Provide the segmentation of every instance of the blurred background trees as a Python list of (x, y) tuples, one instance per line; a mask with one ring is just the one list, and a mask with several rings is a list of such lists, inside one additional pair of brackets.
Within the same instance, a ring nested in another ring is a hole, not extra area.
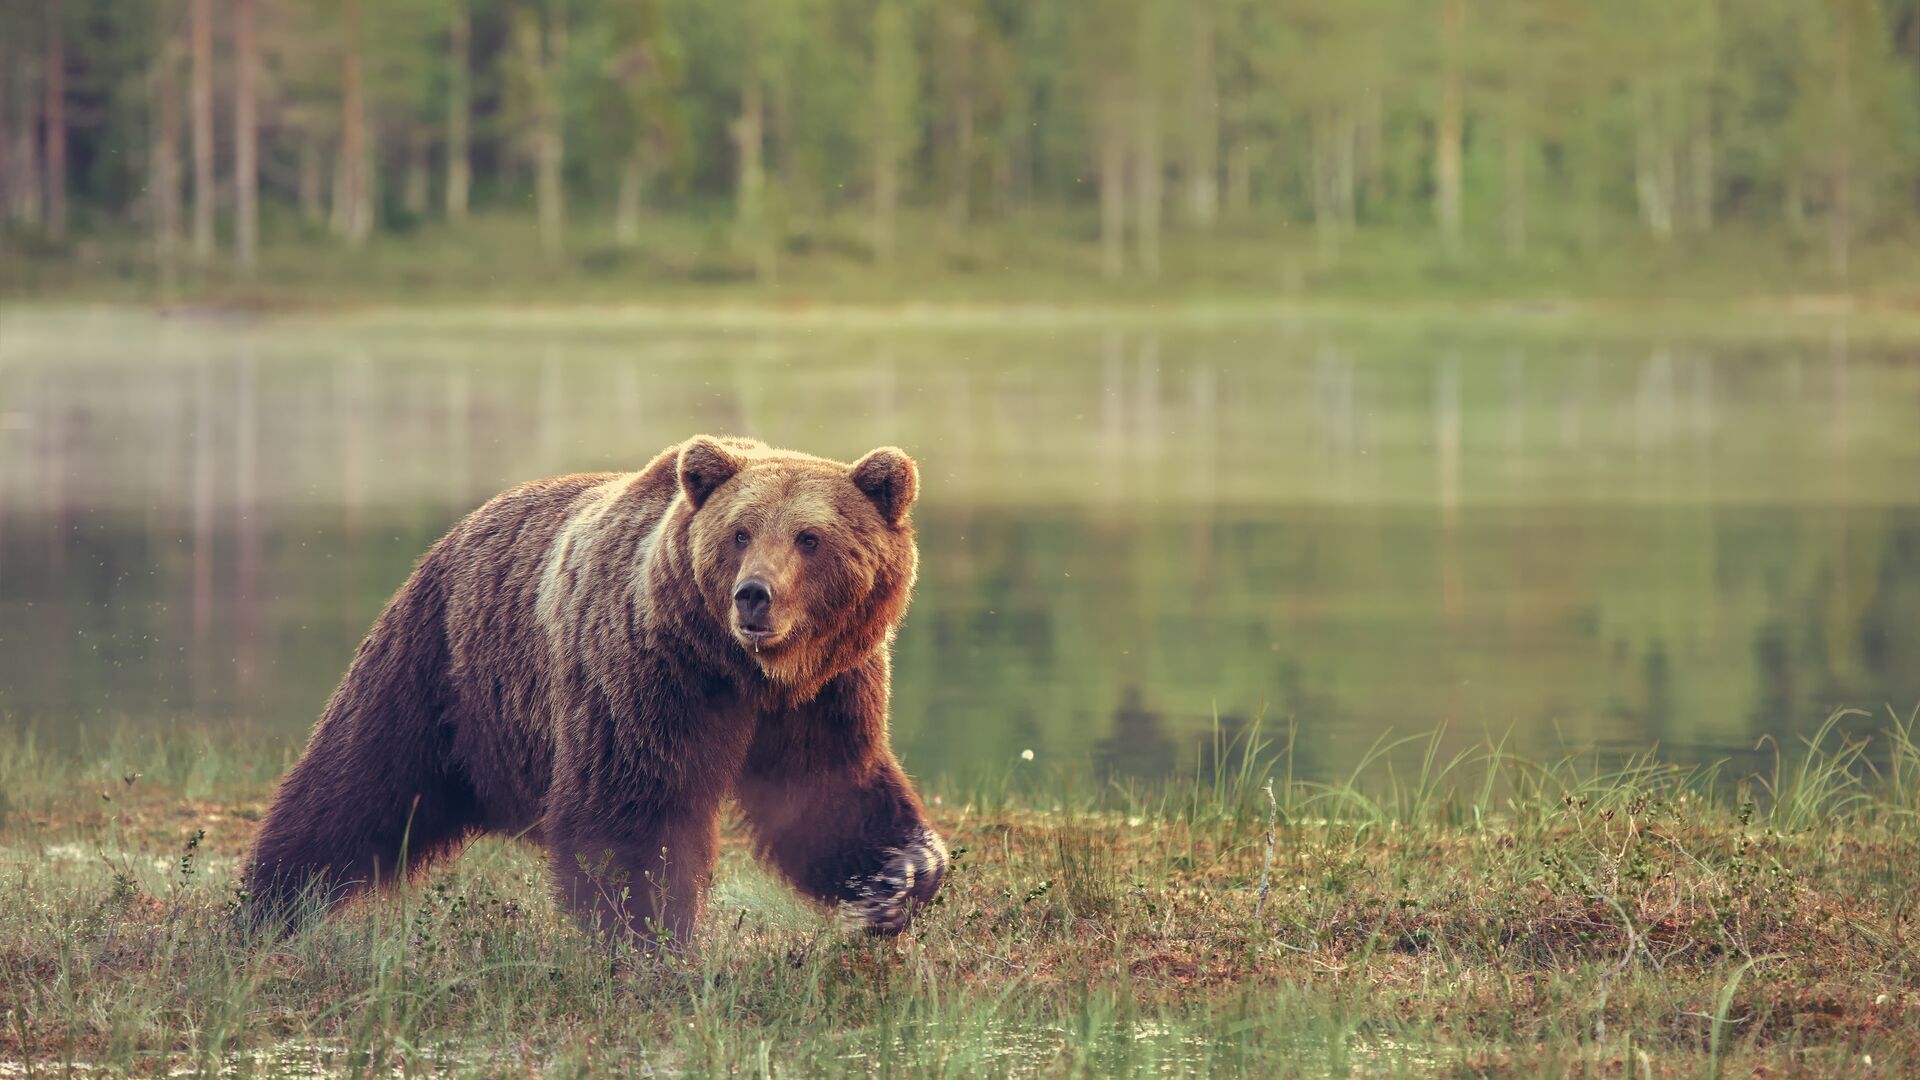
[(1164, 236), (1212, 236), (1256, 222), (1297, 224), (1324, 254), (1360, 235), (1389, 235), (1448, 254), (1524, 260), (1546, 235), (1586, 251), (1641, 238), (1663, 246), (1731, 229), (1803, 239), (1842, 284), (1861, 238), (1899, 235), (1920, 220), (1920, 0), (643, 0), (5, 0), (0, 9), (0, 205), (10, 243), (57, 256), (91, 240), (142, 238), (143, 268), (164, 277), (217, 265), (245, 276), (261, 249), (466, 228), (475, 215), (528, 221), (547, 260), (574, 259), (570, 235), (644, 247), (659, 221), (696, 222), (761, 279), (777, 279), (783, 255), (830, 243), (883, 268), (902, 251), (936, 244), (953, 259), (977, 258), (977, 236), (999, 225), (1085, 247), (1088, 272), (1133, 279), (1162, 274)]

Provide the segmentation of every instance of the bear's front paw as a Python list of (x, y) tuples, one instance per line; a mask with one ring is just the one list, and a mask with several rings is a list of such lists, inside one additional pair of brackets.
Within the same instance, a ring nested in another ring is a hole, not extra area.
[(905, 930), (915, 906), (929, 902), (936, 892), (948, 866), (948, 853), (940, 838), (929, 830), (923, 830), (915, 839), (899, 847), (889, 848), (882, 853), (880, 869), (872, 875), (852, 879), (846, 884), (849, 897), (840, 907), (842, 917), (866, 933), (891, 936)]

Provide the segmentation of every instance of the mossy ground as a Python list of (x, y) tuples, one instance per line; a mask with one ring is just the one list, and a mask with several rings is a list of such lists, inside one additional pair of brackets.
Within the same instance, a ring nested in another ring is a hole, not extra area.
[(19, 738), (0, 751), (7, 806), (0, 836), (0, 1075), (638, 1075), (1230, 1075), (1513, 1074), (1639, 1076), (1911, 1075), (1920, 1064), (1920, 945), (1911, 902), (1920, 886), (1920, 757), (1900, 719), (1858, 744), (1834, 730), (1763, 777), (1571, 756), (1555, 763), (1523, 763), (1495, 746), (1394, 770), (1384, 751), (1346, 783), (1293, 782), (1283, 754), (1219, 755), (1235, 765), (1146, 796), (1111, 787), (1078, 796), (1062, 776), (964, 788), (934, 784), (933, 814), (958, 856), (948, 887), (907, 936), (888, 942), (849, 935), (755, 868), (732, 828), (701, 941), (683, 955), (607, 951), (553, 910), (534, 849), (498, 839), (282, 941), (248, 940), (229, 919), (239, 865), (283, 756), (224, 745), (207, 735), (126, 740), (83, 757), (48, 753)]

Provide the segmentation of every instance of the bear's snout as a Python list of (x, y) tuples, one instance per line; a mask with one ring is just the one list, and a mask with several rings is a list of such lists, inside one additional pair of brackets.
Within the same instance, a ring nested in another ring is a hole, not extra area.
[(764, 634), (772, 632), (772, 612), (773, 594), (770, 586), (763, 580), (757, 577), (748, 577), (737, 584), (734, 594), (736, 617), (740, 629), (749, 634)]

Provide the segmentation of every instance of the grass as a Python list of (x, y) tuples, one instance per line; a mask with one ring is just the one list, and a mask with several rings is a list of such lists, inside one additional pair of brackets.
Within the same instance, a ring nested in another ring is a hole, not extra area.
[(770, 281), (757, 277), (755, 260), (737, 244), (726, 208), (652, 218), (633, 247), (615, 243), (605, 213), (584, 205), (571, 220), (564, 256), (544, 257), (531, 214), (484, 212), (457, 229), (431, 219), (375, 235), (362, 251), (282, 214), (268, 217), (257, 272), (239, 278), (225, 249), (206, 267), (186, 262), (164, 279), (149, 237), (123, 226), (106, 226), (57, 247), (25, 234), (0, 232), (0, 297), (320, 308), (405, 302), (463, 306), (561, 302), (581, 305), (742, 303), (780, 308), (811, 304), (1105, 304), (1125, 308), (1209, 301), (1404, 303), (1619, 301), (1639, 306), (1738, 302), (1758, 298), (1828, 309), (1841, 298), (1859, 309), (1911, 311), (1920, 295), (1909, 232), (1889, 231), (1863, 238), (1846, 281), (1828, 270), (1822, 237), (1733, 223), (1708, 234), (1658, 243), (1626, 215), (1588, 232), (1567, 221), (1546, 223), (1525, 255), (1510, 255), (1490, 231), (1472, 234), (1453, 252), (1422, 226), (1371, 226), (1332, 242), (1314, 229), (1271, 213), (1206, 231), (1177, 227), (1166, 231), (1160, 274), (1104, 278), (1093, 209), (1039, 207), (958, 230), (935, 213), (904, 211), (899, 254), (887, 267), (873, 262), (867, 219), (855, 213), (796, 221)]
[(1452, 1074), (1652, 1076), (1911, 1075), (1920, 1064), (1920, 948), (1911, 900), (1920, 884), (1920, 736), (1915, 716), (1890, 715), (1869, 740), (1848, 736), (1871, 719), (1842, 713), (1760, 776), (1579, 753), (1543, 763), (1518, 759), (1498, 741), (1443, 759), (1438, 737), (1381, 745), (1352, 777), (1332, 783), (1294, 778), (1286, 740), (1205, 747), (1190, 778), (1157, 791), (1088, 786), (1023, 762), (1005, 784), (934, 790), (933, 813), (957, 855), (951, 882), (909, 935), (890, 942), (848, 936), (753, 866), (736, 834), (730, 836), (700, 947), (680, 957), (607, 953), (552, 910), (536, 851), (495, 840), (285, 941), (247, 941), (229, 922), (239, 862), (283, 756), (188, 733), (129, 739), (84, 757), (55, 754), (20, 737), (0, 748), (0, 1075), (631, 1075), (1345, 1075)]

